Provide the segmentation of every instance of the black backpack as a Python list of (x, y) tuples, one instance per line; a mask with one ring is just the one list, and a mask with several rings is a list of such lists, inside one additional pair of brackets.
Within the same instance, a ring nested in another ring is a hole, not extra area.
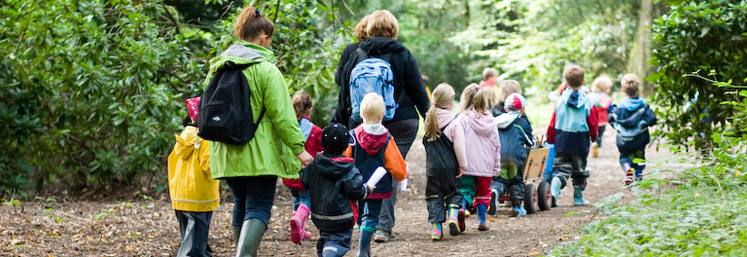
[(243, 73), (244, 69), (254, 64), (238, 65), (228, 60), (224, 67), (218, 70), (209, 83), (201, 98), (198, 117), (196, 122), (199, 129), (198, 136), (204, 139), (238, 145), (242, 145), (252, 140), (265, 112), (265, 108), (261, 112), (258, 120), (255, 124), (251, 106), (251, 91), (246, 78)]
[(459, 165), (453, 146), (453, 142), (443, 134), (444, 129), (457, 119), (455, 118), (439, 130), (443, 133), (433, 141), (428, 141), (428, 137), (423, 137), (423, 142), (426, 152), (426, 171), (431, 172), (452, 171), (457, 172)]

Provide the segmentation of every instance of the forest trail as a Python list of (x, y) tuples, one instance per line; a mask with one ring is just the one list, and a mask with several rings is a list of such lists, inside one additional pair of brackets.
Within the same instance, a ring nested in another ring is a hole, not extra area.
[[(178, 224), (166, 194), (158, 199), (142, 199), (131, 202), (99, 202), (70, 200), (61, 195), (38, 199), (32, 202), (22, 202), (22, 206), (0, 206), (0, 255), (23, 256), (171, 256), (179, 246)], [(398, 238), (387, 243), (373, 243), (372, 250), (373, 256), (527, 256), (545, 254), (563, 241), (579, 239), (578, 229), (592, 220), (594, 207), (572, 207), (572, 187), (565, 187), (559, 200), (559, 207), (518, 218), (509, 217), (510, 211), (508, 207), (501, 207), (495, 216), (488, 215), (490, 230), (482, 233), (477, 230), (476, 214), (467, 218), (467, 230), (461, 235), (454, 237), (445, 234), (445, 240), (432, 243), (424, 198), (425, 180), (425, 153), (419, 137), (415, 142), (408, 158), (411, 168), (410, 185), (406, 193), (400, 194), (396, 207), (396, 225), (393, 230)], [(287, 190), (279, 180), (271, 223), (261, 245), (260, 256), (315, 256), (315, 240), (304, 241), (302, 245), (295, 245), (290, 241), (288, 222), (291, 215), (291, 199)], [(592, 204), (620, 190), (622, 172), (619, 166), (614, 131), (607, 130), (598, 158), (588, 158), (591, 175), (585, 196)], [(235, 250), (231, 245), (231, 230), (230, 226), (232, 203), (225, 200), (213, 215), (210, 236), (210, 243), (217, 256), (233, 256)], [(647, 154), (649, 160), (672, 158), (672, 154), (663, 150), (658, 152), (650, 147)], [(351, 251), (346, 256), (354, 256), (357, 249), (357, 232), (354, 232)], [(318, 238), (318, 232), (309, 221), (312, 239)]]

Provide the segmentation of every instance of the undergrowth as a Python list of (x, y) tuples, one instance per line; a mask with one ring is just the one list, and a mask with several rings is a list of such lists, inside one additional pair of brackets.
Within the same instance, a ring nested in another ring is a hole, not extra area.
[[(744, 154), (746, 148), (743, 143), (747, 139), (744, 135), (740, 137), (724, 137), (716, 136), (715, 140), (720, 146), (711, 152), (699, 157), (700, 164), (695, 167), (644, 180), (639, 185), (608, 197), (598, 204), (596, 219), (582, 229), (583, 236), (580, 240), (559, 245), (551, 255), (556, 256), (747, 256), (747, 178), (743, 172), (747, 159)], [(619, 200), (626, 194), (633, 196), (634, 200), (624, 203)], [(667, 172), (667, 167), (661, 167), (658, 172)]]

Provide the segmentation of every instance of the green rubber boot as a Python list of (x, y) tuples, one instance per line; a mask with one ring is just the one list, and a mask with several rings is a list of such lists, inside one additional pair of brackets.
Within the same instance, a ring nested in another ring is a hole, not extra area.
[(232, 233), (233, 239), (233, 245), (236, 246), (238, 242), (241, 230), (241, 226), (232, 226), (232, 230), (233, 234)]
[(259, 246), (263, 235), (267, 228), (265, 223), (258, 219), (249, 219), (244, 221), (241, 228), (237, 246), (236, 251), (236, 257), (256, 257)]

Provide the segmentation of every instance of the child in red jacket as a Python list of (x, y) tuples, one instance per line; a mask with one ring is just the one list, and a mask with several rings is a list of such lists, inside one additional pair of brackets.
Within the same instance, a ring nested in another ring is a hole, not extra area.
[[(289, 188), (293, 199), (293, 216), (290, 220), (291, 234), (290, 233), (291, 241), (297, 244), (303, 240), (310, 238), (311, 234), (305, 228), (305, 226), (310, 214), (310, 195), (308, 190), (305, 190), (300, 179), (283, 179), (283, 183)], [(298, 92), (292, 96), (292, 102), (299, 124), (300, 129), (306, 138), (305, 149), (313, 158), (320, 152), (324, 150), (321, 141), (322, 130), (307, 118), (311, 115), (313, 108), (311, 98), (309, 94), (305, 92)]]

